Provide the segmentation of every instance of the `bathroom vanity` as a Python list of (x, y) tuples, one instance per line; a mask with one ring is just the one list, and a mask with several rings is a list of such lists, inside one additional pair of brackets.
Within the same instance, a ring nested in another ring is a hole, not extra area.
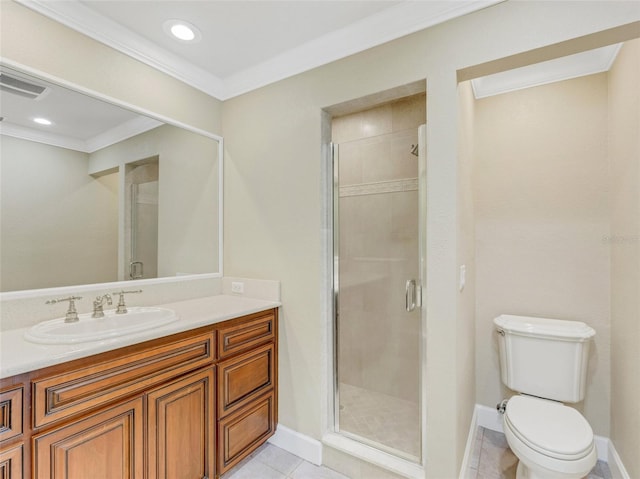
[[(275, 432), (277, 421), (277, 344), (278, 314), (277, 303), (221, 296), (171, 304), (180, 316), (180, 321), (137, 337), (100, 342), (86, 346), (45, 346), (28, 343), (15, 344), (22, 332), (3, 334), (3, 362), (9, 357), (5, 347), (32, 356), (23, 360), (30, 363), (2, 365), (3, 371), (30, 369), (0, 379), (0, 478), (75, 479), (98, 477), (189, 479), (218, 478), (266, 441)], [(53, 364), (32, 370), (37, 361)], [(206, 307), (219, 308), (216, 313), (207, 312)]]

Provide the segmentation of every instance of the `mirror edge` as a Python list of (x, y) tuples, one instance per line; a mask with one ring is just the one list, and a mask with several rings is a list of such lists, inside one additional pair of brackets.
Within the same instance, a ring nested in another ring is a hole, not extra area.
[(223, 278), (222, 272), (206, 273), (146, 279), (141, 280), (119, 281), (104, 283), (99, 283), (56, 287), (26, 290), (0, 292), (0, 302), (12, 300), (33, 298), (47, 296), (67, 295), (101, 290), (122, 289), (124, 284), (127, 287), (132, 287), (157, 284), (183, 282), (202, 279)]
[(67, 294), (75, 292), (82, 292), (130, 286), (137, 286), (175, 282), (182, 282), (200, 279), (222, 278), (224, 270), (223, 266), (224, 210), (224, 140), (222, 136), (165, 116), (73, 83), (52, 75), (0, 56), (0, 65), (15, 69), (61, 86), (157, 120), (204, 136), (218, 141), (218, 268), (218, 272), (137, 280), (110, 282), (24, 290), (0, 292), (0, 301), (23, 299), (51, 295)]

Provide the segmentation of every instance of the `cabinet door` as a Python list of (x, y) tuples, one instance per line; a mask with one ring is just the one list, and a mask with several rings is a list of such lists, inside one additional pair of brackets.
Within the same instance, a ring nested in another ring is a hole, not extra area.
[(210, 367), (150, 392), (148, 396), (148, 478), (159, 479), (201, 479), (205, 477), (214, 477), (214, 368)]
[(0, 452), (0, 479), (23, 479), (23, 446), (21, 445), (15, 446), (17, 447)]
[(5, 441), (17, 437), (23, 433), (23, 386), (0, 393), (0, 441)]
[(111, 407), (82, 419), (35, 436), (33, 440), (34, 468), (34, 479), (143, 479), (143, 398), (139, 398)]

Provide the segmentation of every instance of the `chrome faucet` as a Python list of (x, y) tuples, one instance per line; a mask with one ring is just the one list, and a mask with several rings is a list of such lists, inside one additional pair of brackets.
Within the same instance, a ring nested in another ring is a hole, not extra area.
[(65, 323), (69, 323), (78, 322), (79, 319), (75, 305), (75, 301), (82, 299), (82, 297), (76, 296), (69, 296), (71, 297), (49, 300), (44, 304), (54, 304), (65, 301), (69, 301), (69, 308), (66, 314), (65, 319)]
[(92, 318), (101, 318), (105, 316), (103, 309), (105, 301), (108, 305), (112, 305), (112, 299), (111, 295), (107, 293), (101, 296), (97, 296), (93, 303), (93, 309)]
[(127, 311), (124, 299), (124, 295), (126, 294), (137, 293), (141, 293), (142, 291), (143, 290), (138, 290), (126, 291), (122, 290), (117, 292), (113, 292), (112, 294), (117, 295), (119, 295), (119, 300), (116, 311), (116, 314), (123, 314), (127, 313)]

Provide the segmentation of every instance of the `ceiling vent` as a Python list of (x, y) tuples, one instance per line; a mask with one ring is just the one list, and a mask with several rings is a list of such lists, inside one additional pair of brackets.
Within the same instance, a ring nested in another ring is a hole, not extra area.
[(5, 73), (0, 73), (0, 90), (14, 94), (23, 97), (35, 100), (42, 98), (48, 91), (48, 88), (40, 85), (35, 84), (13, 76), (10, 76)]

